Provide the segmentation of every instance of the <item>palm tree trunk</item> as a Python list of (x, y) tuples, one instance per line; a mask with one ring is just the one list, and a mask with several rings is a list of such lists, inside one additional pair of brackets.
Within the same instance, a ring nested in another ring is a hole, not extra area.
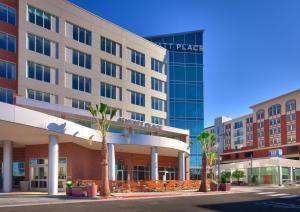
[(102, 139), (101, 159), (101, 166), (102, 170), (101, 175), (101, 179), (100, 196), (104, 197), (109, 196), (110, 196), (109, 178), (108, 173), (108, 148), (105, 136), (103, 136)]
[(203, 192), (207, 192), (207, 172), (206, 174), (207, 161), (206, 150), (204, 149), (203, 148), (202, 164), (202, 170), (201, 179), (201, 183), (199, 191)]

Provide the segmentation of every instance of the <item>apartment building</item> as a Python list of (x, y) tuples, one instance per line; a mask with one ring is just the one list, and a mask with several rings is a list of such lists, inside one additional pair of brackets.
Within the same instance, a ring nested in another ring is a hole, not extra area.
[[(250, 107), (253, 112), (244, 116), (223, 121), (222, 126), (222, 141), (223, 145), (222, 162), (227, 163), (231, 161), (243, 160), (251, 158), (257, 158), (280, 157), (299, 160), (300, 152), (299, 146), (300, 144), (300, 90), (296, 90), (285, 94), (265, 101), (254, 105)], [(215, 133), (216, 131), (216, 126), (205, 129)]]

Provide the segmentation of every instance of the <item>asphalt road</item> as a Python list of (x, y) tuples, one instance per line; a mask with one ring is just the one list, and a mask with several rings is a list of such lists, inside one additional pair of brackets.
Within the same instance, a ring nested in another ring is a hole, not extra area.
[(276, 189), (264, 190), (251, 193), (227, 194), (221, 195), (178, 197), (153, 199), (133, 199), (108, 201), (90, 202), (66, 204), (32, 206), (28, 206), (4, 208), (0, 208), (0, 212), (49, 212), (63, 212), (67, 211), (72, 212), (92, 212), (107, 211), (111, 212), (120, 211), (142, 211), (144, 212), (149, 211), (153, 212), (160, 211), (226, 211), (240, 211), (245, 212), (249, 211), (253, 212), (258, 211), (262, 212), (269, 210), (273, 212), (280, 211), (300, 211), (300, 188), (292, 188), (288, 189)]

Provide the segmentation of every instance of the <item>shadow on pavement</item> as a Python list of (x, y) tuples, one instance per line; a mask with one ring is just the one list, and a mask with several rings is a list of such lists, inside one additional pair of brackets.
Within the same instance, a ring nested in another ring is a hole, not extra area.
[(287, 199), (282, 199), (276, 198), (278, 199), (272, 199), (260, 200), (250, 201), (232, 202), (220, 203), (201, 205), (197, 205), (198, 208), (203, 209), (207, 209), (215, 211), (226, 212), (233, 212), (238, 211), (245, 212), (249, 211), (254, 212), (262, 212), (267, 211), (269, 210), (273, 212), (280, 211), (295, 211), (299, 212), (300, 210), (300, 202), (296, 203), (295, 198)]

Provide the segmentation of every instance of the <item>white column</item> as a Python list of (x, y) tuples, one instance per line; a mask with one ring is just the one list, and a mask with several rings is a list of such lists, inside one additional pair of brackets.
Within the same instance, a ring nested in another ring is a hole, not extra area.
[(178, 158), (179, 163), (179, 180), (185, 180), (185, 152), (181, 151), (178, 153), (179, 159)]
[(12, 159), (13, 143), (10, 141), (4, 141), (3, 144), (3, 192), (11, 192), (12, 190)]
[(58, 137), (56, 136), (51, 136), (53, 135), (49, 136), (49, 140), (48, 159), (49, 162), (48, 167), (48, 194), (51, 195), (56, 195), (58, 192), (58, 166), (59, 152)]
[(289, 174), (290, 178), (290, 182), (293, 183), (293, 167), (290, 167), (289, 170), (290, 176)]
[(114, 181), (115, 181), (115, 145), (110, 143), (109, 144), (109, 180)]
[(152, 147), (151, 150), (151, 180), (156, 180), (154, 181), (158, 180), (158, 151), (157, 147)]
[(278, 171), (279, 177), (278, 175), (279, 179), (279, 186), (283, 185), (282, 184), (282, 167), (280, 166), (278, 167)]

